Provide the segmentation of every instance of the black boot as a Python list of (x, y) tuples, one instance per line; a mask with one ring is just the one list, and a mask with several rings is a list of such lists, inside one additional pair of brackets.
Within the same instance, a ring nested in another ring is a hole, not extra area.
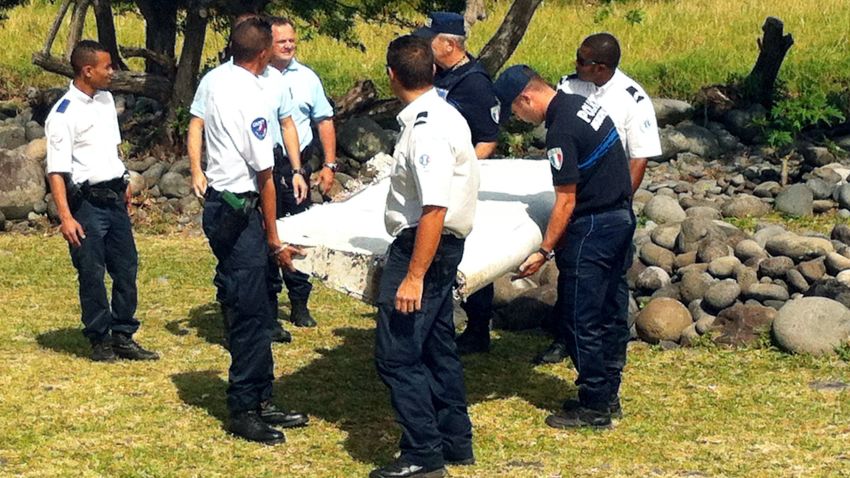
[[(623, 414), (619, 396), (615, 396), (609, 403), (609, 409), (612, 419), (618, 419), (618, 420), (623, 418)], [(563, 403), (562, 408), (565, 411), (569, 411), (573, 409), (577, 408), (581, 406), (579, 401), (575, 399), (568, 399)]]
[(462, 334), (456, 338), (456, 343), (458, 354), (465, 355), (476, 353), (487, 353), (490, 349), (490, 342), (489, 327), (477, 327), (468, 325)]
[(272, 321), (270, 332), (272, 342), (284, 343), (288, 343), (292, 342), (292, 337), (290, 333), (282, 327), (280, 323), (276, 317)]
[(291, 311), (290, 320), (296, 327), (315, 327), (317, 324), (311, 315), (308, 309), (306, 300), (303, 301), (299, 300), (291, 300)]
[(158, 360), (159, 356), (156, 352), (150, 351), (143, 348), (128, 335), (120, 333), (113, 333), (112, 348), (116, 356), (123, 359), (145, 361)]
[(111, 340), (108, 336), (104, 339), (97, 342), (92, 342), (92, 347), (91, 360), (97, 362), (114, 362), (117, 358), (112, 346)]
[(606, 429), (611, 427), (611, 413), (607, 406), (604, 410), (599, 410), (581, 405), (577, 407), (548, 416), (544, 422), (551, 427), (561, 429), (592, 428)]
[(397, 459), (395, 462), (381, 467), (374, 470), (369, 474), (369, 478), (441, 478), (447, 476), (447, 472), (444, 466), (436, 467), (425, 467), (409, 463), (401, 459)]
[(231, 433), (247, 440), (270, 445), (277, 444), (285, 442), (285, 435), (281, 432), (271, 427), (263, 421), (257, 411), (251, 410), (232, 415), (228, 424), (227, 430)]
[(294, 411), (287, 412), (279, 409), (269, 401), (265, 401), (260, 404), (258, 411), (259, 416), (266, 424), (278, 426), (282, 428), (291, 428), (304, 426), (308, 424), (309, 420), (308, 416), (302, 413)]
[(555, 340), (547, 349), (540, 353), (534, 358), (533, 363), (537, 365), (544, 364), (553, 364), (562, 362), (568, 355), (567, 346)]

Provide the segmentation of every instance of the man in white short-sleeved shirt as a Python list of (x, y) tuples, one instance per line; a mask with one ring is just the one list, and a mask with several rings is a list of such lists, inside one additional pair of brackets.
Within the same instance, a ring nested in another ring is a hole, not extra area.
[(474, 464), (471, 423), (468, 415), (462, 366), (454, 342), (452, 291), (467, 235), (471, 232), (479, 188), (479, 169), (469, 127), (461, 114), (438, 95), (433, 86), (433, 54), (429, 40), (409, 35), (392, 41), (386, 51), (390, 88), (405, 106), (397, 118), (402, 129), (394, 151), (395, 164), (391, 174), (385, 214), (386, 230), (395, 238), (389, 248), (379, 284), (375, 356), (378, 374), (390, 390), (391, 400), (402, 429), (401, 452), (397, 460), (370, 472), (370, 478), (391, 478), (445, 476), (445, 464)]
[[(48, 139), (46, 171), (61, 222), (60, 230), (70, 246), (70, 254), (78, 275), (83, 333), (92, 345), (92, 360), (110, 362), (118, 358), (134, 360), (157, 360), (158, 355), (143, 348), (131, 338), (140, 326), (135, 314), (137, 303), (136, 281), (138, 258), (127, 208), (132, 194), (125, 176), (126, 170), (117, 152), (121, 139), (113, 97), (106, 89), (110, 85), (113, 73), (111, 57), (105, 48), (97, 42), (85, 40), (76, 45), (71, 55), (74, 78), (65, 94), (52, 108), (47, 118), (45, 132)], [(113, 282), (111, 304), (108, 299), (104, 279), (104, 271), (109, 273)]]
[(235, 435), (253, 441), (269, 444), (282, 443), (285, 435), (271, 426), (288, 427), (304, 425), (308, 420), (304, 414), (279, 410), (271, 403), (273, 374), (270, 324), (276, 321), (277, 310), (270, 297), (269, 269), (280, 267), (292, 268), (292, 255), (297, 249), (282, 245), (277, 234), (274, 185), (272, 177), (273, 157), (270, 126), (276, 119), (266, 103), (268, 83), (261, 76), (267, 66), (271, 48), (271, 29), (267, 22), (249, 17), (234, 28), (231, 40), (233, 64), (219, 73), (211, 87), (205, 104), (203, 122), (208, 155), (206, 200), (203, 213), (203, 229), (218, 263), (214, 282), (222, 311), (229, 326), (229, 349), (231, 357), (227, 403), (230, 414), (228, 430)]

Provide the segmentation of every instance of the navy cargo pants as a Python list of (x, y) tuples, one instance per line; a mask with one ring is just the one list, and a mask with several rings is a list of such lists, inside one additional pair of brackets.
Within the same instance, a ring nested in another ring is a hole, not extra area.
[(425, 276), (421, 310), (411, 314), (402, 314), (395, 309), (396, 292), (407, 273), (415, 239), (415, 229), (409, 229), (402, 232), (390, 246), (379, 287), (375, 358), (378, 373), (390, 391), (391, 401), (402, 429), (400, 445), (402, 459), (423, 466), (442, 466), (445, 460), (461, 460), (473, 457), (471, 423), (468, 415), (462, 365), (457, 354), (454, 339), (452, 288), (463, 252), (464, 240), (450, 235), (443, 235), (432, 263)]
[[(131, 336), (139, 329), (139, 322), (134, 316), (137, 305), (137, 292), (136, 279), (138, 267), (138, 256), (132, 232), (130, 219), (122, 197), (111, 203), (94, 203), (84, 198), (73, 212), (73, 217), (82, 227), (86, 236), (79, 247), (70, 246), (70, 255), (74, 266), (78, 272), (79, 291), (84, 335), (93, 343), (100, 342), (109, 337), (111, 331)], [(110, 306), (104, 281), (105, 271), (113, 280)]]
[(628, 288), (624, 297), (621, 283), (630, 260), (629, 252), (636, 221), (630, 209), (623, 208), (574, 218), (570, 223), (565, 237), (560, 243), (564, 245), (555, 252), (558, 270), (558, 302), (553, 313), (559, 337), (564, 341), (578, 374), (579, 400), (585, 407), (607, 409), (609, 402), (618, 394), (629, 336), (628, 317)]
[(203, 214), (203, 229), (218, 263), (214, 282), (217, 288), (217, 297), (224, 313), (230, 314), (230, 346), (231, 362), (227, 392), (227, 404), (231, 414), (257, 409), (261, 401), (269, 400), (272, 394), (273, 362), (269, 330), (271, 322), (276, 316), (269, 299), (268, 270), (268, 247), (260, 213), (256, 208), (244, 216), (237, 215), (220, 197), (220, 193), (209, 188)]

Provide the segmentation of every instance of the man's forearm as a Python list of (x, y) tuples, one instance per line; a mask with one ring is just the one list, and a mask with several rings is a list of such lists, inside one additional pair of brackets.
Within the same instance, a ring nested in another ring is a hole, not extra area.
[(291, 117), (287, 117), (281, 120), (281, 126), (284, 146), (292, 168), (297, 169), (301, 168), (300, 149), (299, 139), (294, 122)]
[(260, 198), (260, 205), (267, 236), (267, 242), (271, 245), (280, 243), (276, 226), (276, 202), (274, 185), (271, 168), (258, 172), (257, 176)]
[(431, 206), (425, 206), (418, 225), (412, 257), (408, 269), (408, 274), (417, 278), (423, 278), (431, 264), (440, 242), (447, 208)]
[(336, 159), (336, 147), (335, 126), (332, 118), (326, 118), (318, 122), (317, 126), (319, 137), (323, 150), (325, 163), (335, 163)]
[(575, 208), (575, 185), (570, 185), (556, 188), (556, 194), (555, 203), (551, 212), (547, 227), (541, 247), (548, 251), (554, 250), (564, 233)]
[(485, 159), (489, 158), (493, 155), (495, 151), (497, 146), (497, 142), (480, 142), (475, 145), (475, 149), (476, 155), (478, 159)]
[(631, 158), (629, 162), (629, 167), (633, 195), (638, 190), (643, 180), (648, 160), (647, 158)]
[(204, 123), (203, 119), (193, 116), (190, 120), (187, 135), (187, 150), (192, 172), (201, 172), (201, 156), (203, 140), (203, 135)]
[(67, 192), (63, 175), (59, 173), (50, 173), (48, 177), (51, 193), (57, 208), (58, 215), (61, 221), (64, 221), (72, 217), (67, 199)]

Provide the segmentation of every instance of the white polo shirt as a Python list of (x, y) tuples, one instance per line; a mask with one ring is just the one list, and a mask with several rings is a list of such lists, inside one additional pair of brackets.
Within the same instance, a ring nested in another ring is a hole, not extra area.
[(94, 184), (121, 177), (126, 169), (119, 157), (117, 148), (121, 141), (120, 131), (114, 101), (110, 92), (98, 90), (92, 98), (81, 91), (71, 82), (69, 89), (52, 108), (46, 120), (45, 133), (48, 142), (46, 166), (46, 173), (70, 173), (72, 181), (78, 185), (86, 181)]
[(402, 129), (394, 150), (395, 163), (391, 175), (385, 215), (386, 230), (392, 236), (396, 236), (405, 229), (418, 226), (424, 206), (447, 207), (443, 231), (460, 238), (466, 237), (472, 230), (479, 186), (479, 168), (468, 125), (459, 112), (439, 96), (436, 90), (432, 88), (405, 107), (397, 117)]
[(313, 141), (312, 121), (318, 122), (334, 115), (333, 109), (326, 96), (320, 79), (314, 71), (293, 58), (288, 66), (281, 73), (284, 79), (283, 85), (293, 105), (292, 117), (297, 129), (300, 146), (302, 151)]
[(274, 166), (272, 138), (269, 129), (274, 121), (267, 103), (268, 95), (265, 89), (269, 83), (240, 66), (233, 65), (218, 75), (208, 91), (203, 118), (205, 125), (204, 131), (207, 147), (208, 161), (206, 173), (209, 186), (219, 191), (229, 191), (235, 193), (258, 192), (256, 173)]
[[(268, 66), (260, 77), (261, 81), (269, 83), (264, 88), (268, 96), (264, 103), (269, 107), (272, 118), (278, 118), (274, 121), (269, 125), (273, 144), (282, 144), (282, 134), (280, 124), (280, 120), (292, 115), (293, 104), (288, 92), (282, 84), (279, 70)], [(227, 71), (235, 67), (232, 59), (207, 72), (201, 80), (196, 90), (189, 112), (194, 116), (200, 118), (204, 117), (206, 105), (210, 91), (216, 88), (215, 83), (223, 77), (227, 82)]]
[(587, 97), (593, 96), (608, 113), (616, 127), (626, 153), (629, 158), (651, 158), (662, 154), (655, 112), (650, 98), (640, 85), (626, 75), (617, 68), (612, 78), (600, 88), (593, 83), (581, 80), (574, 75), (563, 76), (557, 88), (567, 93), (577, 94)]

